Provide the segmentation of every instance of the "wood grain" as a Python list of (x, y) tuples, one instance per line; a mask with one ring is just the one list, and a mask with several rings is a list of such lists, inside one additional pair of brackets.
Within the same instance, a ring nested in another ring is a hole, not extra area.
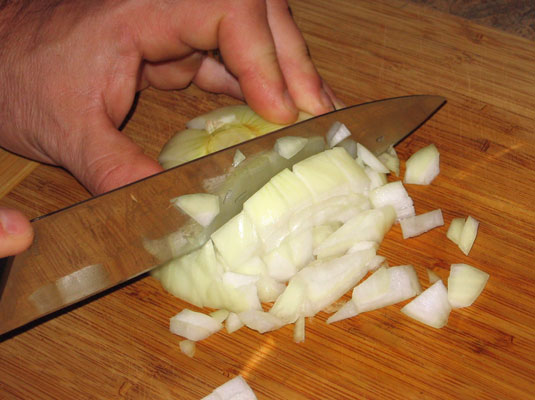
[[(179, 338), (168, 333), (168, 319), (187, 305), (165, 293), (152, 278), (143, 278), (0, 342), (0, 398), (5, 399), (198, 399), (237, 374), (243, 374), (260, 399), (531, 399), (535, 390), (535, 306), (535, 273), (530, 261), (535, 250), (533, 197), (535, 158), (535, 49), (533, 42), (404, 1), (296, 0), (290, 2), (296, 20), (303, 32), (319, 71), (347, 104), (388, 97), (420, 93), (440, 94), (448, 98), (448, 104), (428, 123), (397, 148), (402, 160), (424, 145), (434, 142), (441, 153), (441, 175), (428, 187), (408, 186), (419, 213), (442, 207), (447, 225), (405, 242), (397, 225), (387, 236), (380, 250), (392, 265), (413, 263), (425, 287), (427, 267), (446, 279), (450, 263), (467, 262), (490, 273), (491, 277), (483, 294), (472, 307), (452, 312), (447, 327), (437, 330), (422, 325), (399, 313), (402, 303), (329, 326), (325, 324), (326, 312), (307, 322), (306, 341), (299, 345), (292, 343), (292, 327), (262, 335), (243, 329), (231, 335), (221, 332), (199, 343), (193, 360), (179, 353)], [(144, 146), (148, 154), (155, 157), (162, 144), (192, 116), (234, 100), (204, 93), (193, 87), (181, 92), (145, 91), (125, 132)], [(17, 206), (33, 217), (89, 196), (77, 183), (60, 169), (40, 166), (0, 202), (4, 205)], [(470, 215), (481, 221), (478, 239), (468, 258), (444, 237), (452, 217)]]

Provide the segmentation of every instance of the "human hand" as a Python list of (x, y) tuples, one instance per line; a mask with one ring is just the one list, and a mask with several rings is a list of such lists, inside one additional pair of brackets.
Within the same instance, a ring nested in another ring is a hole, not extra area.
[[(291, 17), (285, 0), (187, 0), (165, 1), (144, 0), (100, 1), (65, 1), (37, 0), (32, 2), (9, 2), (0, 13), (0, 95), (0, 145), (16, 153), (44, 162), (65, 167), (93, 193), (101, 193), (160, 171), (161, 167), (118, 129), (131, 107), (136, 92), (149, 86), (164, 89), (181, 89), (192, 82), (204, 89), (245, 99), (253, 109), (266, 118), (279, 123), (289, 123), (296, 119), (298, 108), (316, 115), (332, 109), (332, 99), (308, 56), (304, 41)], [(206, 50), (219, 49), (225, 65), (205, 56)]]
[(18, 254), (27, 248), (31, 243), (33, 239), (33, 230), (30, 224), (24, 215), (16, 210), (0, 207), (0, 258)]

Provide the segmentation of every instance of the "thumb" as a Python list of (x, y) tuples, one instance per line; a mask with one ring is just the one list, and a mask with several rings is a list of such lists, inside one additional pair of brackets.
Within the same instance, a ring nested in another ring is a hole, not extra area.
[(15, 255), (27, 249), (33, 241), (34, 234), (33, 229), (28, 220), (22, 213), (16, 210), (0, 207), (0, 258)]
[(144, 154), (143, 150), (127, 136), (117, 130), (110, 121), (105, 121), (98, 126), (94, 126), (95, 130), (83, 136), (79, 142), (79, 147), (73, 154), (79, 154), (77, 158), (73, 157), (64, 161), (64, 165), (92, 194), (100, 194), (136, 181), (164, 170), (156, 161)]

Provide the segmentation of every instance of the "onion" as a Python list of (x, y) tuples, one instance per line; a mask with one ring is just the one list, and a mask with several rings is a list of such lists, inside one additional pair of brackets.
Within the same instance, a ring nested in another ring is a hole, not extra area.
[(447, 237), (456, 244), (458, 245), (460, 240), (462, 230), (466, 221), (465, 218), (459, 217), (457, 218), (453, 218), (448, 229), (447, 233)]
[(305, 341), (305, 318), (304, 316), (300, 316), (297, 320), (294, 325), (293, 339), (295, 343), (301, 343)]
[(470, 216), (468, 216), (463, 226), (460, 236), (458, 245), (462, 252), (466, 255), (468, 255), (473, 245), (476, 238), (479, 224), (477, 220)]
[(326, 139), (329, 147), (334, 147), (345, 139), (350, 137), (351, 133), (347, 127), (342, 123), (336, 121), (330, 127), (326, 134)]
[(187, 339), (179, 342), (179, 345), (181, 352), (191, 358), (194, 356), (196, 349), (196, 343), (195, 341), (187, 340)]
[(357, 155), (360, 160), (366, 165), (367, 165), (378, 172), (384, 173), (388, 173), (389, 171), (387, 167), (372, 153), (365, 147), (358, 142), (357, 149)]
[(352, 158), (356, 158), (357, 156), (357, 142), (354, 140), (350, 138), (346, 138), (337, 144), (336, 146), (344, 148)]
[(241, 162), (245, 160), (246, 157), (245, 156), (238, 148), (234, 154), (232, 166), (235, 167), (237, 167)]
[(439, 153), (435, 145), (432, 144), (419, 150), (412, 155), (406, 162), (406, 169), (404, 178), (404, 182), (408, 184), (412, 184), (427, 185), (431, 183), (440, 172), (439, 161)]
[(278, 329), (284, 325), (284, 321), (283, 321), (272, 313), (265, 312), (260, 310), (248, 310), (238, 314), (241, 321), (248, 327), (259, 332), (259, 333), (263, 333), (274, 330)]
[(210, 313), (209, 315), (213, 318), (220, 323), (222, 323), (225, 321), (229, 314), (229, 311), (227, 310), (221, 309)]
[(296, 154), (303, 149), (306, 144), (308, 140), (307, 138), (291, 136), (286, 136), (284, 137), (278, 138), (275, 144), (274, 149), (277, 153), (286, 159), (290, 159)]
[(470, 306), (478, 298), (485, 286), (489, 278), (489, 274), (474, 267), (466, 264), (452, 264), (450, 270), (450, 274), (448, 280), (448, 300), (453, 308), (458, 308)]
[(434, 271), (428, 268), (427, 271), (428, 280), (430, 284), (434, 284), (436, 282), (441, 279)]
[(422, 323), (437, 328), (441, 328), (446, 325), (450, 313), (452, 308), (448, 300), (448, 293), (442, 281), (440, 280), (432, 285), (413, 300), (402, 308), (401, 312), (412, 318), (417, 320)]
[(210, 225), (213, 220), (220, 212), (219, 197), (215, 195), (203, 193), (199, 193), (197, 194), (189, 194), (180, 196), (171, 200), (173, 204), (192, 218), (204, 227)]
[(371, 202), (375, 208), (380, 208), (389, 205), (393, 206), (396, 212), (397, 219), (399, 220), (414, 216), (415, 212), (412, 199), (409, 196), (401, 181), (395, 181), (374, 189), (370, 193), (369, 197)]
[(386, 151), (378, 156), (378, 158), (395, 176), (399, 176), (400, 172), (400, 161), (394, 148), (392, 144)]
[(238, 330), (242, 327), (245, 326), (238, 315), (238, 314), (230, 312), (225, 322), (225, 327), (227, 331), (229, 334), (234, 332)]
[(222, 324), (212, 317), (205, 314), (193, 311), (188, 309), (185, 309), (170, 319), (170, 331), (173, 333), (193, 341), (198, 341), (204, 339), (222, 328)]
[(402, 233), (404, 239), (417, 236), (430, 230), (440, 226), (444, 225), (442, 213), (440, 209), (438, 209), (430, 212), (411, 217), (405, 218), (400, 221)]
[(212, 393), (204, 397), (200, 400), (257, 400), (257, 398), (252, 390), (245, 380), (241, 376), (237, 376), (224, 384), (215, 389)]

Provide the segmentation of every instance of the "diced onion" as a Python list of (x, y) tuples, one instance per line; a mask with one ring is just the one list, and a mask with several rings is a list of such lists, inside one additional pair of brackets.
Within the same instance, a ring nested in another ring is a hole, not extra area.
[(378, 156), (378, 158), (394, 175), (399, 176), (400, 172), (400, 161), (395, 150), (391, 144), (386, 151)]
[(370, 192), (369, 197), (375, 209), (389, 205), (393, 206), (396, 212), (397, 218), (399, 220), (410, 217), (415, 215), (414, 205), (412, 200), (409, 196), (401, 181), (395, 181), (382, 186), (375, 189)]
[(430, 284), (434, 284), (437, 281), (441, 279), (439, 275), (438, 275), (432, 270), (428, 268), (427, 271), (428, 280)]
[(245, 326), (238, 315), (238, 314), (230, 312), (225, 322), (225, 327), (227, 331), (229, 334), (234, 332), (238, 330), (242, 327)]
[(477, 220), (470, 216), (468, 216), (463, 226), (459, 240), (459, 244), (458, 245), (462, 252), (466, 255), (468, 255), (475, 241), (477, 234), (479, 223)]
[(256, 396), (250, 387), (244, 379), (240, 376), (236, 376), (236, 377), (228, 381), (224, 384), (215, 389), (212, 393), (204, 397), (200, 400), (257, 400)]
[(235, 167), (237, 167), (241, 162), (245, 160), (246, 157), (245, 156), (238, 148), (234, 154), (232, 166)]
[(308, 140), (307, 138), (291, 136), (286, 136), (278, 139), (275, 144), (274, 149), (277, 153), (286, 159), (290, 159), (291, 158), (304, 148)]
[(402, 233), (404, 239), (417, 236), (430, 230), (440, 226), (444, 225), (442, 213), (440, 209), (437, 209), (426, 213), (411, 217), (405, 218), (400, 221)]
[(326, 139), (329, 147), (334, 147), (345, 139), (350, 137), (351, 133), (347, 127), (342, 123), (336, 121), (330, 127), (326, 134)]
[(384, 173), (388, 173), (389, 171), (387, 167), (371, 152), (364, 146), (358, 142), (357, 149), (357, 154), (359, 159), (360, 159), (367, 165), (378, 172)]
[(305, 318), (304, 316), (300, 316), (297, 320), (294, 325), (293, 339), (295, 343), (301, 343), (305, 341)]
[(170, 319), (170, 331), (175, 334), (184, 337), (189, 340), (198, 341), (206, 338), (212, 334), (218, 331), (222, 328), (222, 324), (215, 319), (205, 314), (193, 311), (188, 309), (185, 309)]
[(401, 309), (401, 312), (414, 319), (424, 324), (437, 328), (441, 328), (446, 325), (451, 311), (451, 306), (448, 300), (448, 293), (446, 288), (440, 279), (428, 288), (417, 297)]
[(470, 306), (479, 296), (483, 290), (489, 278), (489, 274), (474, 267), (466, 264), (452, 264), (450, 270), (450, 274), (448, 280), (448, 298), (450, 303), (453, 308), (458, 308)]
[(195, 194), (189, 194), (180, 196), (171, 200), (173, 204), (204, 227), (208, 226), (219, 213), (220, 212), (219, 197), (215, 195), (203, 193), (199, 193)]
[(431, 183), (440, 172), (439, 159), (439, 153), (435, 145), (432, 144), (419, 150), (412, 155), (406, 162), (406, 169), (404, 178), (404, 182), (408, 184), (412, 184), (427, 185)]
[(196, 349), (196, 343), (195, 341), (187, 340), (187, 339), (179, 342), (179, 345), (181, 352), (191, 358), (194, 356)]
[(225, 321), (229, 314), (229, 311), (224, 309), (220, 309), (210, 313), (209, 315), (213, 318), (220, 323), (222, 323)]
[(465, 223), (465, 218), (459, 217), (457, 218), (453, 218), (448, 229), (447, 234), (447, 238), (454, 242), (454, 243), (458, 245), (460, 240), (461, 234), (462, 231)]

